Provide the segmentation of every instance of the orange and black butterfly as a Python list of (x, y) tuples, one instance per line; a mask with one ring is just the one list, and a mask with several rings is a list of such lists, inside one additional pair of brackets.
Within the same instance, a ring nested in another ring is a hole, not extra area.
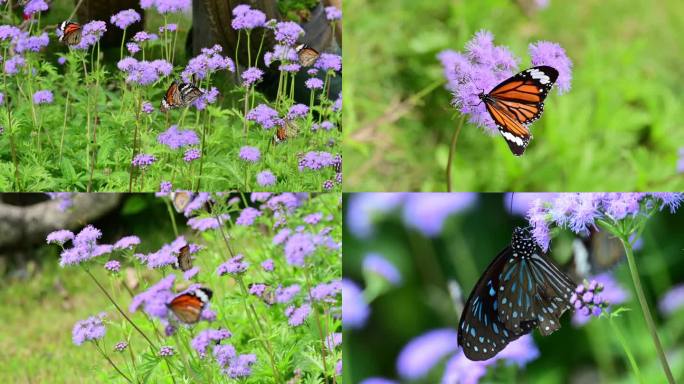
[(318, 51), (308, 45), (304, 44), (301, 44), (297, 46), (296, 45), (295, 49), (298, 56), (300, 65), (307, 67), (312, 66), (316, 62), (320, 55)]
[(274, 143), (277, 144), (281, 143), (292, 137), (296, 136), (298, 132), (298, 128), (296, 124), (292, 121), (285, 121), (282, 125), (277, 127), (273, 139)]
[(192, 291), (186, 292), (176, 296), (167, 306), (179, 320), (185, 323), (190, 324), (196, 323), (199, 319), (202, 311), (213, 295), (213, 292), (207, 288), (201, 287)]
[(481, 92), (478, 96), (485, 104), (486, 108), (514, 155), (519, 156), (523, 154), (531, 138), (527, 125), (538, 119), (543, 111), (544, 101), (548, 93), (557, 79), (559, 74), (557, 70), (549, 66), (537, 66), (523, 71), (504, 81), (495, 87), (488, 93)]
[(60, 24), (59, 29), (62, 33), (60, 37), (59, 36), (59, 41), (68, 45), (76, 45), (81, 42), (82, 34), (82, 29), (80, 24), (68, 21), (65, 21)]
[(165, 95), (161, 102), (160, 112), (165, 113), (170, 109), (188, 106), (199, 98), (203, 93), (200, 89), (191, 83), (178, 82), (174, 80), (173, 82), (167, 90)]
[(181, 269), (183, 272), (187, 271), (193, 267), (192, 258), (189, 245), (185, 245), (180, 249), (178, 253), (176, 263), (172, 266), (176, 269)]

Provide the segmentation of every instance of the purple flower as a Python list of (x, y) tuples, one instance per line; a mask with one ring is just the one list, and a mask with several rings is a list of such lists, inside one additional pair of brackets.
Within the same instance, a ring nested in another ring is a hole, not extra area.
[(280, 43), (288, 46), (292, 46), (296, 43), (300, 36), (304, 35), (305, 31), (296, 23), (291, 21), (277, 23), (275, 27), (275, 40)]
[(139, 61), (131, 57), (127, 57), (118, 62), (117, 66), (119, 69), (127, 74), (126, 81), (128, 83), (135, 83), (141, 85), (149, 85), (154, 83), (162, 77), (169, 75), (173, 69), (172, 65), (164, 60), (155, 60), (151, 62), (147, 61)]
[(380, 276), (387, 280), (390, 283), (395, 286), (400, 284), (402, 279), (398, 270), (394, 265), (381, 255), (376, 253), (370, 253), (364, 258), (363, 265), (363, 269), (365, 273), (372, 273)]
[(199, 267), (195, 267), (183, 272), (183, 276), (186, 281), (189, 281), (199, 273), (200, 269)]
[[(195, 217), (188, 220), (187, 225), (194, 229), (198, 231), (203, 232), (210, 229), (214, 229), (218, 228), (220, 224), (216, 217), (211, 217), (203, 218)], [(221, 216), (221, 220), (226, 218), (229, 216)]]
[(473, 193), (433, 193), (428, 195), (415, 193), (407, 195), (404, 208), (403, 218), (407, 226), (412, 227), (418, 230), (428, 237), (436, 237), (441, 233), (444, 222), (450, 215), (458, 213), (472, 206), (477, 200), (477, 194)]
[(190, 149), (185, 152), (183, 159), (184, 161), (189, 163), (190, 162), (198, 159), (202, 156), (199, 149)]
[(237, 6), (233, 9), (233, 18), (231, 24), (232, 28), (236, 30), (250, 30), (255, 28), (264, 26), (266, 22), (266, 16), (263, 12), (253, 9), (246, 5), (242, 4)]
[(159, 27), (159, 33), (172, 32), (177, 31), (178, 27), (177, 24), (173, 23), (169, 23), (169, 24)]
[(270, 129), (276, 126), (282, 125), (282, 119), (279, 118), (278, 112), (274, 109), (265, 104), (260, 104), (254, 108), (247, 113), (246, 118), (249, 121), (253, 121), (261, 125), (263, 129)]
[(267, 272), (270, 272), (274, 270), (274, 262), (272, 259), (268, 259), (264, 261), (261, 264), (262, 269)]
[(273, 47), (273, 51), (266, 52), (264, 55), (264, 61), (267, 66), (271, 66), (272, 62), (287, 62), (289, 63), (298, 62), (299, 59), (296, 51), (293, 47), (285, 45), (277, 44)]
[(676, 211), (684, 200), (684, 193), (651, 193), (651, 196), (658, 200), (660, 200), (661, 204), (660, 208), (661, 210), (666, 207), (668, 207), (671, 213), (675, 213)]
[(558, 88), (558, 93), (561, 94), (569, 91), (571, 87), (572, 69), (572, 62), (568, 57), (564, 49), (559, 44), (546, 41), (539, 41), (536, 43), (530, 44), (528, 49), (531, 59), (532, 65), (536, 66), (545, 65), (551, 66), (557, 70), (559, 74), (556, 84)]
[(279, 71), (290, 73), (296, 73), (300, 71), (301, 67), (301, 65), (297, 63), (283, 63), (278, 67)]
[(119, 342), (115, 345), (114, 350), (116, 352), (123, 352), (128, 347), (128, 343), (124, 341), (120, 341), (122, 342)]
[(322, 89), (324, 84), (322, 80), (317, 78), (310, 78), (305, 81), (305, 86), (309, 89)]
[(120, 269), (121, 265), (119, 261), (115, 260), (110, 260), (104, 264), (104, 268), (108, 271), (114, 273), (118, 273)]
[(71, 46), (76, 49), (84, 50), (96, 44), (104, 33), (106, 32), (106, 23), (102, 21), (95, 20), (85, 24), (82, 27), (81, 33), (82, 35), (81, 40), (78, 45)]
[(302, 118), (306, 117), (309, 111), (309, 107), (303, 104), (295, 104), (290, 108), (288, 113), (287, 116), (287, 120), (293, 120), (297, 118)]
[[(149, 253), (145, 257), (148, 268), (154, 269), (157, 268), (161, 268), (176, 264), (178, 255), (181, 248), (188, 244), (183, 236), (179, 236), (169, 244), (164, 244), (160, 249), (155, 252)], [(190, 244), (190, 253), (194, 253), (198, 248), (193, 248), (193, 244)]]
[(231, 59), (220, 55), (222, 48), (220, 45), (216, 45), (211, 48), (202, 48), (201, 54), (189, 60), (188, 64), (182, 73), (181, 76), (185, 82), (190, 82), (194, 74), (200, 80), (205, 79), (208, 74), (221, 70), (235, 71), (235, 65)]
[(258, 185), (263, 186), (270, 186), (275, 184), (276, 182), (276, 178), (273, 174), (273, 173), (267, 170), (261, 172), (256, 175), (256, 180)]
[(75, 265), (89, 260), (98, 256), (110, 253), (112, 250), (112, 245), (98, 245), (97, 241), (101, 236), (101, 232), (91, 225), (88, 225), (77, 234), (73, 240), (73, 248), (63, 250), (60, 256), (60, 266)]
[(359, 329), (364, 326), (370, 313), (370, 308), (363, 295), (362, 291), (353, 281), (346, 279), (342, 279), (342, 301), (343, 299), (342, 312), (343, 328), (348, 329)]
[(292, 231), (288, 228), (283, 228), (273, 237), (273, 241), (272, 241), (274, 245), (279, 245), (283, 243), (288, 238)]
[(298, 284), (294, 284), (286, 287), (280, 287), (276, 288), (275, 293), (276, 303), (288, 303), (293, 300), (295, 296), (299, 293), (301, 289)]
[(136, 53), (140, 52), (141, 48), (139, 44), (135, 43), (126, 43), (126, 47), (128, 52), (132, 55), (133, 55)]
[(339, 72), (342, 68), (342, 57), (339, 55), (327, 53), (321, 53), (318, 59), (315, 64), (315, 67), (320, 69), (324, 71), (335, 71)]
[(113, 245), (113, 249), (116, 250), (131, 249), (135, 246), (140, 244), (141, 241), (139, 237), (134, 235), (132, 236), (128, 236), (124, 237), (119, 240)]
[(683, 306), (684, 306), (684, 284), (679, 284), (670, 289), (660, 300), (659, 305), (659, 309), (662, 314), (668, 316), (672, 314)]
[(239, 254), (217, 267), (217, 275), (222, 276), (227, 274), (231, 274), (235, 275), (244, 273), (248, 267), (249, 263), (243, 261), (244, 256), (241, 254)]
[(325, 7), (326, 19), (330, 21), (340, 20), (342, 17), (342, 11), (339, 9), (333, 6), (327, 6), (329, 7)]
[(338, 332), (337, 332), (329, 334), (326, 338), (326, 342), (325, 343), (326, 347), (330, 350), (332, 350), (336, 347), (342, 344), (342, 333)]
[(300, 160), (298, 166), (299, 170), (302, 171), (306, 168), (314, 170), (319, 170), (325, 167), (334, 165), (335, 159), (331, 153), (320, 151), (322, 152), (318, 152), (313, 151), (311, 152), (307, 152)]
[(235, 379), (238, 378), (247, 377), (251, 375), (251, 367), (256, 361), (256, 354), (244, 354), (232, 359), (227, 369), (225, 369), (222, 371), (230, 377)]
[(141, 109), (143, 113), (150, 114), (154, 111), (154, 107), (151, 102), (146, 101), (142, 103), (142, 105)]
[(156, 157), (152, 155), (148, 154), (139, 154), (134, 157), (134, 158), (132, 162), (132, 165), (139, 168), (144, 169), (151, 165), (156, 161)]
[(141, 43), (147, 41), (152, 41), (157, 40), (159, 39), (158, 35), (157, 35), (153, 33), (149, 33), (145, 31), (141, 31), (139, 32), (138, 32), (134, 35), (133, 40), (137, 43)]
[(308, 224), (313, 225), (318, 224), (321, 220), (323, 218), (323, 214), (321, 212), (317, 212), (308, 215), (303, 218), (303, 221)]
[(244, 71), (241, 75), (243, 80), (242, 87), (249, 87), (261, 80), (263, 75), (263, 71), (255, 67), (250, 67)]
[[(457, 337), (457, 332), (452, 329), (439, 329), (430, 331), (411, 340), (401, 351), (397, 359), (396, 367), (399, 374), (402, 378), (409, 380), (415, 380), (423, 377), (438, 363), (448, 356), (454, 353), (458, 350)], [(343, 299), (346, 300), (345, 293), (343, 293)]]
[(15, 51), (18, 53), (23, 53), (27, 51), (38, 52), (49, 44), (49, 35), (45, 32), (38, 36), (30, 36), (28, 32), (22, 32), (14, 39), (15, 45)]
[(0, 105), (3, 105), (4, 103), (4, 93), (0, 92)]
[(167, 357), (175, 355), (174, 354), (174, 348), (171, 346), (163, 346), (161, 348), (160, 347), (159, 356), (163, 357)]
[(52, 232), (48, 235), (46, 240), (48, 244), (55, 243), (62, 245), (68, 241), (74, 239), (74, 233), (68, 230), (58, 230)]
[[(588, 322), (591, 316), (599, 316), (602, 312), (607, 311), (609, 303), (603, 295), (604, 286), (596, 280), (592, 280), (591, 283), (585, 283), (578, 286), (570, 299), (570, 303), (574, 308), (573, 324), (577, 326)], [(608, 280), (614, 285), (613, 289), (620, 290), (619, 295), (626, 299), (626, 292), (620, 288), (610, 275), (606, 274), (603, 278)]]
[(241, 213), (239, 217), (237, 218), (236, 223), (238, 225), (249, 226), (253, 224), (255, 219), (263, 214), (258, 210), (254, 208), (250, 207), (246, 207)]
[(206, 352), (211, 344), (217, 344), (221, 341), (228, 338), (232, 337), (231, 332), (225, 329), (207, 329), (202, 331), (196, 336), (192, 339), (191, 343), (191, 347), (196, 351), (202, 359), (206, 356)]
[(295, 307), (291, 306), (286, 309), (285, 313), (288, 318), (288, 324), (293, 327), (302, 325), (310, 313), (312, 307), (308, 304), (304, 304), (299, 307)]
[(190, 11), (191, 7), (191, 0), (155, 0), (157, 11), (161, 14), (180, 12), (185, 12)]
[(49, 7), (47, 3), (43, 0), (29, 0), (26, 4), (23, 11), (24, 15), (30, 16), (36, 13), (48, 10)]
[(187, 146), (195, 145), (199, 144), (199, 138), (195, 132), (191, 129), (185, 130), (179, 130), (177, 125), (172, 125), (171, 127), (157, 136), (157, 141), (161, 144), (165, 145), (174, 150)]
[(52, 91), (48, 90), (40, 90), (36, 92), (35, 92), (33, 96), (33, 100), (34, 104), (38, 105), (43, 104), (49, 104), (53, 102), (53, 95)]
[(254, 163), (258, 161), (259, 161), (260, 156), (260, 152), (258, 148), (250, 146), (244, 146), (240, 148), (239, 156), (240, 158), (245, 161)]
[(509, 192), (504, 195), (504, 209), (508, 212), (510, 209), (510, 213), (515, 215), (526, 216), (533, 204), (535, 200), (541, 199), (542, 200), (553, 200), (558, 195), (555, 193), (549, 193), (541, 192), (543, 193), (519, 192), (513, 193)]
[(322, 283), (317, 285), (311, 289), (310, 294), (313, 300), (318, 301), (325, 301), (334, 302), (334, 300), (327, 300), (330, 299), (334, 299), (342, 290), (342, 284), (340, 280), (334, 280), (328, 283)]
[(123, 10), (114, 15), (110, 19), (110, 23), (115, 25), (121, 29), (126, 29), (132, 24), (141, 20), (140, 14), (133, 9), (129, 9), (127, 10)]
[(172, 183), (168, 181), (162, 181), (160, 184), (160, 192), (158, 192), (164, 196), (167, 195), (172, 192), (172, 187), (173, 189)]
[(10, 75), (14, 75), (18, 73), (21, 67), (25, 66), (25, 59), (21, 56), (16, 55), (5, 60), (4, 66), (4, 70), (6, 74)]
[(304, 266), (305, 258), (311, 255), (315, 251), (316, 247), (313, 241), (313, 236), (308, 233), (296, 233), (290, 237), (285, 244), (284, 249), (287, 263), (291, 265), (300, 267)]
[(176, 295), (171, 291), (175, 277), (174, 273), (163, 278), (145, 291), (137, 295), (133, 298), (129, 307), (129, 312), (134, 312), (143, 305), (143, 309), (148, 315), (163, 319), (167, 318), (168, 314), (168, 310), (165, 304), (169, 301)]
[(398, 193), (361, 193), (350, 196), (348, 207), (344, 221), (353, 235), (362, 238), (369, 238), (373, 233), (373, 222), (384, 214), (390, 212), (402, 203), (408, 194)]
[(107, 315), (103, 312), (96, 316), (92, 316), (84, 320), (78, 321), (74, 326), (72, 330), (72, 340), (75, 345), (81, 345), (87, 341), (93, 341), (101, 339), (105, 336), (106, 330), (102, 320)]

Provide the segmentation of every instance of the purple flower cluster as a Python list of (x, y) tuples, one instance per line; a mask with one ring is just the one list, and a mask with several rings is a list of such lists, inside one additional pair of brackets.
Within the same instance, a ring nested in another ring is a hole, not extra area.
[(327, 283), (323, 283), (319, 284), (311, 289), (310, 294), (314, 301), (325, 301), (334, 302), (334, 298), (342, 291), (342, 282), (339, 280), (334, 280)]
[(290, 108), (287, 115), (287, 120), (293, 120), (299, 118), (303, 118), (307, 116), (309, 111), (309, 107), (303, 104), (296, 104), (291, 107)]
[(358, 329), (363, 328), (370, 314), (370, 307), (363, 296), (363, 293), (360, 287), (352, 281), (347, 279), (342, 279), (342, 297), (343, 301), (342, 308), (342, 315), (343, 327), (346, 329)]
[(262, 269), (267, 272), (270, 272), (274, 270), (274, 262), (272, 259), (268, 259), (264, 261), (261, 264)]
[(261, 11), (253, 9), (248, 5), (244, 4), (240, 4), (235, 7), (232, 12), (233, 14), (233, 18), (231, 24), (232, 28), (236, 30), (250, 30), (259, 27), (265, 26), (266, 22), (266, 15)]
[(247, 269), (250, 264), (242, 260), (245, 258), (242, 254), (239, 254), (222, 264), (217, 267), (217, 275), (222, 276), (228, 274), (234, 275), (238, 275), (244, 273)]
[(141, 169), (145, 169), (156, 161), (156, 157), (154, 155), (148, 154), (139, 154), (134, 157), (134, 158), (132, 162), (132, 165)]
[[(60, 266), (75, 265), (87, 261), (95, 257), (110, 253), (113, 249), (112, 245), (97, 245), (97, 241), (103, 233), (91, 225), (87, 225), (73, 239), (73, 247), (69, 249), (64, 249), (61, 254), (60, 261)], [(62, 245), (72, 236), (68, 232), (58, 231), (48, 235), (48, 242), (56, 242)]]
[(322, 89), (324, 85), (324, 82), (320, 79), (313, 77), (311, 78), (310, 78), (305, 81), (305, 85), (307, 88), (312, 90), (317, 89)]
[(128, 10), (123, 10), (114, 15), (110, 19), (110, 23), (115, 25), (121, 29), (126, 29), (131, 25), (141, 20), (140, 14), (133, 9), (126, 9)]
[(25, 59), (21, 56), (16, 55), (9, 58), (5, 60), (4, 65), (4, 72), (8, 75), (14, 75), (19, 73), (20, 68), (24, 66), (26, 63)]
[[(44, 0), (29, 0), (24, 7), (23, 12), (25, 16), (31, 16), (36, 13), (48, 10), (49, 6)], [(0, 1), (0, 4), (4, 2)]]
[(161, 14), (181, 12), (188, 12), (191, 8), (191, 0), (141, 0), (140, 5), (142, 9), (148, 9), (152, 7), (155, 7), (157, 11)]
[(261, 186), (268, 186), (275, 185), (276, 181), (276, 176), (270, 171), (266, 170), (257, 174), (256, 177), (257, 184)]
[(208, 91), (203, 91), (202, 95), (192, 104), (199, 110), (203, 110), (208, 106), (206, 105), (212, 104), (216, 102), (219, 95), (219, 91), (217, 87), (213, 87)]
[(295, 233), (287, 239), (284, 248), (285, 255), (287, 263), (294, 266), (303, 267), (305, 264), (305, 259), (309, 256), (316, 250), (316, 246), (314, 243), (314, 236), (308, 233)]
[(37, 105), (44, 104), (49, 104), (53, 102), (53, 95), (52, 91), (48, 90), (40, 90), (36, 92), (35, 92), (33, 96), (33, 103)]
[(201, 218), (197, 217), (192, 218), (188, 220), (187, 225), (194, 229), (198, 231), (203, 232), (210, 229), (216, 229), (230, 216), (226, 215), (219, 216), (220, 222), (214, 217)]
[(285, 314), (288, 318), (288, 324), (293, 327), (302, 325), (309, 315), (311, 311), (311, 305), (306, 303), (299, 307), (291, 306), (285, 309)]
[(71, 47), (76, 49), (83, 50), (87, 49), (91, 46), (95, 45), (106, 31), (106, 23), (103, 21), (96, 20), (90, 22), (83, 25), (81, 31), (82, 36), (80, 43)]
[(195, 148), (187, 150), (184, 154), (183, 159), (183, 160), (188, 163), (195, 160), (199, 159), (201, 156), (200, 150), (198, 149), (193, 149)]
[(222, 70), (228, 70), (231, 72), (235, 72), (235, 65), (231, 59), (220, 55), (222, 48), (220, 45), (216, 45), (211, 48), (202, 48), (201, 54), (189, 60), (188, 64), (181, 74), (181, 76), (185, 82), (190, 82), (194, 74), (199, 80), (206, 78), (210, 73)]
[(72, 330), (72, 340), (75, 345), (81, 345), (87, 341), (93, 341), (101, 339), (105, 336), (106, 330), (105, 326), (102, 321), (106, 314), (101, 312), (99, 315), (90, 317), (84, 320), (78, 321), (74, 326)]
[(684, 173), (684, 147), (680, 147), (678, 151), (678, 158), (676, 167), (677, 173)]
[[(179, 236), (169, 244), (164, 244), (160, 249), (155, 252), (150, 253), (144, 256), (145, 261), (148, 267), (152, 269), (174, 265), (177, 261), (177, 257), (181, 249), (188, 244), (184, 237), (185, 236)], [(190, 243), (190, 254), (195, 253), (199, 248), (195, 245)]]
[(342, 17), (342, 11), (339, 9), (333, 6), (327, 6), (329, 7), (325, 7), (326, 19), (330, 21), (340, 20)]
[(171, 346), (163, 346), (161, 348), (160, 347), (159, 356), (163, 357), (167, 357), (175, 355), (174, 354), (174, 348)]
[(388, 282), (395, 286), (400, 284), (402, 280), (401, 275), (396, 267), (384, 257), (376, 253), (372, 253), (365, 256), (363, 263), (363, 269), (365, 274), (374, 274), (383, 278)]
[(315, 64), (315, 67), (320, 69), (324, 71), (335, 71), (340, 72), (342, 68), (342, 57), (339, 55), (327, 53), (322, 53), (318, 59)]
[(603, 286), (595, 281), (590, 282), (592, 283), (585, 283), (578, 286), (570, 299), (570, 303), (574, 306), (576, 312), (578, 312), (585, 316), (590, 316), (598, 317), (608, 306), (608, 302), (604, 300), (600, 294), (604, 290)]
[(141, 31), (136, 33), (133, 37), (133, 41), (137, 43), (142, 43), (148, 41), (154, 41), (159, 39), (159, 37), (157, 34), (146, 32), (148, 31)]
[(248, 226), (252, 225), (257, 217), (261, 216), (262, 214), (260, 210), (250, 207), (244, 208), (235, 222), (237, 225)]
[(168, 310), (165, 304), (174, 297), (172, 290), (175, 277), (175, 274), (170, 274), (143, 292), (137, 295), (133, 298), (129, 307), (129, 312), (135, 312), (142, 306), (145, 313), (151, 316), (162, 319), (166, 319), (168, 315)]
[[(494, 87), (517, 72), (519, 60), (506, 47), (494, 45), (494, 36), (489, 32), (484, 30), (479, 32), (467, 43), (465, 53), (448, 50), (443, 51), (437, 56), (442, 64), (447, 82), (447, 89), (453, 93), (452, 103), (459, 109), (461, 113), (469, 116), (469, 122), (482, 127), (488, 132), (494, 134), (499, 132), (484, 104), (480, 102), (478, 95), (482, 92), (488, 92)], [(536, 44), (531, 44), (529, 48), (533, 61), (542, 62), (555, 67), (559, 72), (559, 92), (565, 91), (570, 88), (571, 68), (571, 63), (562, 49), (555, 44), (552, 48), (547, 42), (540, 42)]]
[(406, 195), (404, 203), (403, 218), (406, 225), (419, 231), (429, 237), (435, 237), (441, 234), (444, 223), (448, 217), (463, 211), (473, 206), (478, 201), (478, 195), (475, 193), (436, 193), (428, 195), (414, 194), (410, 194)]
[(277, 61), (283, 63), (291, 63), (298, 62), (298, 55), (296, 51), (293, 47), (285, 45), (277, 44), (273, 47), (273, 51), (269, 51), (264, 54), (264, 62), (267, 66), (271, 66), (272, 63)]
[(131, 249), (135, 246), (140, 244), (141, 242), (140, 238), (137, 236), (131, 235), (133, 236), (127, 236), (123, 237), (119, 240), (113, 245), (113, 249), (116, 250)]
[(312, 151), (306, 153), (300, 160), (298, 166), (299, 170), (302, 171), (306, 168), (313, 170), (319, 170), (323, 168), (323, 167), (332, 166), (334, 162), (334, 158), (332, 154), (327, 152), (322, 151), (320, 152)]
[(168, 146), (170, 149), (175, 150), (187, 146), (195, 145), (199, 144), (199, 138), (194, 130), (179, 130), (177, 125), (172, 125), (171, 127), (157, 136), (157, 141), (161, 144)]
[(290, 21), (286, 21), (277, 23), (275, 27), (275, 39), (278, 43), (286, 45), (291, 46), (295, 45), (300, 36), (303, 36), (305, 32), (300, 25), (294, 22)]
[(193, 338), (191, 342), (191, 346), (199, 355), (202, 358), (206, 357), (207, 350), (210, 346), (218, 344), (221, 341), (232, 337), (232, 333), (226, 329), (207, 329), (200, 332), (197, 336)]
[(274, 109), (265, 104), (260, 104), (254, 108), (247, 113), (246, 118), (249, 121), (253, 121), (257, 123), (262, 126), (262, 128), (267, 130), (283, 124), (283, 120), (279, 116), (278, 112)]
[(118, 273), (120, 270), (121, 265), (119, 261), (115, 260), (110, 260), (104, 264), (104, 268), (108, 271), (112, 273)]
[(47, 244), (55, 243), (61, 246), (70, 240), (74, 240), (74, 235), (71, 231), (62, 229), (64, 230), (60, 230), (54, 231), (48, 234), (46, 240)]
[(173, 70), (173, 66), (168, 62), (164, 60), (144, 61), (139, 61), (132, 57), (126, 57), (117, 63), (117, 68), (127, 74), (126, 81), (128, 83), (133, 83), (145, 86), (155, 83), (162, 77), (169, 76)]
[(293, 284), (286, 287), (279, 286), (275, 291), (275, 302), (283, 304), (288, 303), (292, 301), (301, 291), (301, 287), (297, 284)]
[(250, 376), (251, 374), (251, 367), (256, 361), (256, 355), (252, 354), (246, 354), (238, 355), (234, 347), (230, 344), (222, 345), (214, 346), (213, 354), (216, 361), (222, 368), (222, 373), (229, 376), (230, 378), (237, 379)]
[(241, 75), (243, 81), (242, 86), (248, 88), (255, 84), (262, 79), (263, 75), (263, 71), (255, 67), (250, 67), (244, 71)]
[(151, 102), (145, 101), (144, 103), (143, 101), (141, 108), (142, 112), (149, 115), (150, 114), (154, 111), (154, 107)]
[(14, 46), (15, 52), (20, 54), (29, 51), (38, 52), (49, 44), (49, 35), (45, 32), (40, 35), (36, 36), (32, 36), (27, 32), (20, 32), (14, 39)]
[(659, 309), (662, 314), (667, 315), (671, 315), (678, 310), (684, 306), (684, 284), (679, 284), (670, 289), (661, 299), (659, 303)]
[(255, 163), (260, 160), (260, 152), (258, 148), (250, 146), (244, 146), (240, 148), (239, 156), (240, 158), (245, 161)]
[(674, 213), (684, 199), (684, 194), (673, 193), (560, 193), (552, 200), (545, 201), (540, 199), (535, 200), (527, 215), (529, 222), (533, 228), (532, 233), (534, 238), (543, 249), (547, 251), (550, 241), (550, 228), (552, 224), (562, 228), (567, 228), (576, 233), (585, 233), (589, 227), (596, 227), (597, 220), (602, 220), (613, 223), (620, 221), (629, 217), (646, 214), (647, 210), (657, 207), (661, 209), (667, 207)]
[(128, 343), (124, 341), (120, 341), (122, 342), (118, 342), (114, 347), (114, 351), (117, 352), (122, 352), (127, 349), (128, 345)]

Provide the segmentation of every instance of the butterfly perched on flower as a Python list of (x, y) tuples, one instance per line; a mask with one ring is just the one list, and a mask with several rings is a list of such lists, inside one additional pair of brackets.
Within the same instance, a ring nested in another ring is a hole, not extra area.
[(80, 24), (73, 22), (68, 21), (64, 21), (59, 25), (59, 29), (61, 33), (61, 36), (59, 36), (59, 41), (68, 45), (77, 45), (81, 42), (82, 34), (82, 28)]
[(189, 191), (178, 191), (171, 193), (171, 199), (175, 209), (179, 213), (183, 213), (192, 200), (194, 195)]
[(576, 287), (575, 283), (566, 275), (545, 255), (532, 237), (528, 229), (514, 228), (511, 244), (502, 250), (487, 268), (476, 284), (469, 297), (461, 315), (458, 331), (458, 345), (462, 347), (466, 357), (472, 360), (485, 360), (493, 357), (510, 342), (538, 328), (542, 335), (549, 335), (560, 328), (559, 319), (566, 310), (571, 309), (570, 299)]
[(306, 44), (301, 44), (297, 46), (296, 45), (295, 50), (298, 56), (300, 65), (304, 67), (308, 67), (313, 65), (318, 59), (320, 55), (318, 51)]
[(275, 144), (281, 143), (292, 137), (296, 136), (298, 132), (298, 127), (293, 121), (289, 121), (285, 120), (283, 124), (278, 126), (274, 135), (273, 140)]
[(173, 82), (167, 90), (164, 97), (161, 102), (160, 112), (165, 113), (170, 109), (188, 106), (198, 99), (203, 93), (198, 87), (191, 83), (180, 82), (175, 80)]
[(514, 155), (519, 156), (523, 154), (532, 137), (527, 125), (538, 119), (543, 112), (545, 98), (557, 79), (559, 74), (557, 70), (549, 66), (538, 66), (527, 69), (500, 83), (488, 93), (481, 92), (478, 96), (485, 105), (488, 112)]
[(183, 271), (183, 272), (187, 271), (193, 267), (192, 258), (190, 252), (190, 248), (189, 244), (187, 244), (181, 248), (178, 253), (176, 261), (173, 266), (175, 269), (179, 269)]
[(266, 305), (270, 306), (276, 303), (276, 296), (275, 289), (269, 285), (261, 283), (250, 283), (248, 286), (251, 291), (255, 285), (263, 285), (263, 291), (258, 296)]
[(200, 319), (201, 313), (211, 298), (213, 294), (212, 290), (204, 287), (201, 287), (178, 295), (171, 300), (167, 305), (167, 306), (179, 320), (185, 323), (190, 324), (196, 323)]

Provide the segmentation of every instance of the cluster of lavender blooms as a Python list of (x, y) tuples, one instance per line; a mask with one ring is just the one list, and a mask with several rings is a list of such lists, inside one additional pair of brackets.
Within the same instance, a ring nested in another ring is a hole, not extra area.
[[(610, 230), (616, 223), (629, 221), (639, 224), (641, 219), (646, 218), (650, 212), (667, 207), (673, 214), (684, 200), (684, 194), (678, 193), (561, 193), (551, 200), (536, 199), (527, 214), (531, 226), (533, 236), (542, 249), (548, 250), (550, 241), (550, 232), (551, 226), (570, 229), (573, 233), (582, 234), (587, 232), (589, 228), (601, 226)], [(633, 233), (634, 228), (630, 228), (629, 234)], [(626, 234), (613, 233), (617, 236)]]
[(601, 313), (605, 311), (608, 306), (608, 302), (603, 299), (601, 295), (604, 288), (600, 283), (593, 281), (591, 283), (587, 282), (578, 286), (575, 290), (570, 299), (570, 304), (574, 306), (575, 311), (580, 313), (585, 316), (590, 316), (598, 317)]
[(118, 62), (117, 66), (119, 70), (126, 74), (126, 82), (143, 86), (154, 84), (162, 78), (171, 75), (173, 68), (172, 64), (164, 60), (160, 59), (152, 61), (138, 60), (132, 57), (126, 57)]
[[(465, 53), (448, 50), (440, 52), (438, 57), (443, 67), (444, 75), (447, 80), (446, 88), (453, 93), (452, 104), (458, 108), (461, 113), (468, 116), (469, 122), (481, 127), (490, 134), (498, 133), (497, 127), (478, 96), (482, 91), (487, 92), (504, 80), (518, 72), (520, 60), (507, 47), (494, 45), (494, 36), (489, 32), (482, 29), (466, 45)], [(540, 41), (529, 45), (529, 52), (533, 66), (547, 65), (555, 68), (559, 73), (556, 85), (559, 94), (569, 91), (571, 85), (572, 71), (572, 63), (561, 46), (555, 43), (544, 41)]]
[(571, 304), (575, 309), (572, 320), (573, 326), (581, 326), (585, 324), (594, 316), (600, 316), (601, 313), (610, 311), (612, 306), (621, 304), (629, 300), (630, 296), (629, 292), (617, 281), (611, 272), (605, 272), (587, 279), (589, 281), (577, 287), (575, 292), (571, 298)]

